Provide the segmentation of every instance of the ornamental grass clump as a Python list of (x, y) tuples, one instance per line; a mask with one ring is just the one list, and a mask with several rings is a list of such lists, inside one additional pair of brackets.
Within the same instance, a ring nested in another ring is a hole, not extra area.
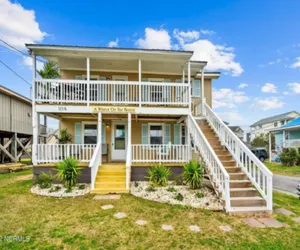
[(184, 181), (189, 185), (191, 189), (198, 189), (202, 187), (204, 171), (203, 165), (198, 162), (198, 161), (193, 160), (184, 165), (184, 170), (182, 174)]
[(170, 169), (165, 166), (161, 164), (157, 165), (152, 167), (147, 171), (149, 175), (149, 177), (148, 177), (151, 184), (155, 186), (167, 186), (169, 178), (171, 174), (171, 173)]

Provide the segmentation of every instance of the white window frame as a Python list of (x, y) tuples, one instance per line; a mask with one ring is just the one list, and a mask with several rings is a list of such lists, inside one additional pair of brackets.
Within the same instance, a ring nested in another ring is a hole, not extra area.
[[(180, 141), (181, 145), (186, 145), (187, 143), (187, 132), (186, 125), (184, 124), (180, 124)], [(183, 135), (182, 137), (182, 131), (183, 127), (185, 130), (185, 137), (184, 135), (185, 140), (185, 144), (183, 144), (182, 139)]]
[(149, 145), (151, 145), (150, 134), (150, 126), (162, 126), (162, 145), (164, 144), (164, 140), (165, 128), (165, 123), (148, 123), (148, 139)]
[(96, 134), (97, 140), (97, 144), (98, 142), (98, 122), (85, 122), (87, 121), (81, 122), (82, 124), (82, 131), (81, 135), (82, 139), (81, 138), (82, 144), (87, 145), (89, 144), (85, 144), (84, 141), (84, 131), (85, 125), (94, 125), (94, 123), (97, 127), (97, 136)]

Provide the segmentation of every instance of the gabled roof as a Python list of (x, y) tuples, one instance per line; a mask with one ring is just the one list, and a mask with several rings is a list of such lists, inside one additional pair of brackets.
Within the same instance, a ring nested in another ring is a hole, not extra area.
[(239, 131), (243, 131), (244, 132), (242, 128), (239, 126), (229, 126), (229, 127), (233, 132), (237, 131), (235, 132)]
[(266, 118), (260, 120), (251, 125), (250, 127), (254, 127), (255, 126), (264, 124), (273, 122), (283, 120), (287, 118), (289, 114), (294, 113), (298, 114), (300, 117), (300, 114), (296, 111), (291, 111), (289, 112), (288, 112), (281, 114)]

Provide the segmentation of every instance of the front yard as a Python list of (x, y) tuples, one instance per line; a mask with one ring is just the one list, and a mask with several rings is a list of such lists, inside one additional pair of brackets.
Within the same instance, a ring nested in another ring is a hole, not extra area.
[(290, 176), (296, 176), (300, 177), (300, 166), (296, 166), (292, 167), (284, 166), (280, 163), (270, 163), (267, 159), (264, 163), (270, 170), (273, 174), (276, 174)]
[[(242, 221), (241, 217), (229, 216), (221, 212), (214, 212), (174, 205), (163, 204), (145, 200), (129, 195), (122, 195), (121, 199), (108, 201), (98, 200), (93, 200), (93, 194), (81, 197), (60, 199), (47, 197), (41, 197), (30, 193), (31, 182), (28, 178), (31, 171), (0, 175), (0, 249), (138, 249), (268, 249), (300, 249), (300, 225), (287, 216), (274, 214), (273, 217), (289, 226), (285, 228), (251, 228)], [(280, 206), (288, 209), (300, 216), (300, 199), (274, 192), (274, 202)], [(163, 223), (174, 226), (174, 231), (164, 231), (160, 228)], [(199, 225), (201, 232), (192, 232), (187, 229), (191, 225)], [(126, 212), (127, 217), (120, 219), (113, 217), (116, 212)], [(233, 230), (229, 232), (220, 231), (219, 226), (229, 225)], [(143, 226), (137, 225), (135, 220), (145, 220), (149, 223)], [(112, 204), (114, 208), (106, 210), (100, 208), (107, 204)], [(8, 238), (4, 236), (22, 236), (25, 238)]]

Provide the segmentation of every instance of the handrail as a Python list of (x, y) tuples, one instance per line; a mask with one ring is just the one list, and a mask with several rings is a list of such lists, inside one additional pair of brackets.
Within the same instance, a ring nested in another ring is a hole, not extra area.
[(100, 162), (101, 162), (102, 152), (101, 154), (102, 145), (101, 141), (99, 142), (98, 142), (93, 154), (93, 155), (90, 162), (89, 166), (91, 169), (91, 189), (93, 190), (95, 187), (95, 182), (99, 166)]
[(206, 138), (199, 127), (195, 119), (194, 119), (190, 113), (188, 116), (188, 125), (187, 127), (193, 139), (194, 145), (199, 148), (200, 153), (212, 177), (212, 180), (215, 182), (218, 189), (222, 194), (222, 196), (225, 201), (226, 211), (230, 211), (230, 177), (224, 167)]
[(205, 102), (203, 113), (209, 123), (220, 139), (222, 144), (227, 147), (227, 148), (232, 155), (234, 159), (249, 178), (254, 185), (260, 193), (262, 197), (266, 200), (268, 209), (272, 211), (272, 178), (273, 174), (251, 151), (229, 128), (212, 110)]

